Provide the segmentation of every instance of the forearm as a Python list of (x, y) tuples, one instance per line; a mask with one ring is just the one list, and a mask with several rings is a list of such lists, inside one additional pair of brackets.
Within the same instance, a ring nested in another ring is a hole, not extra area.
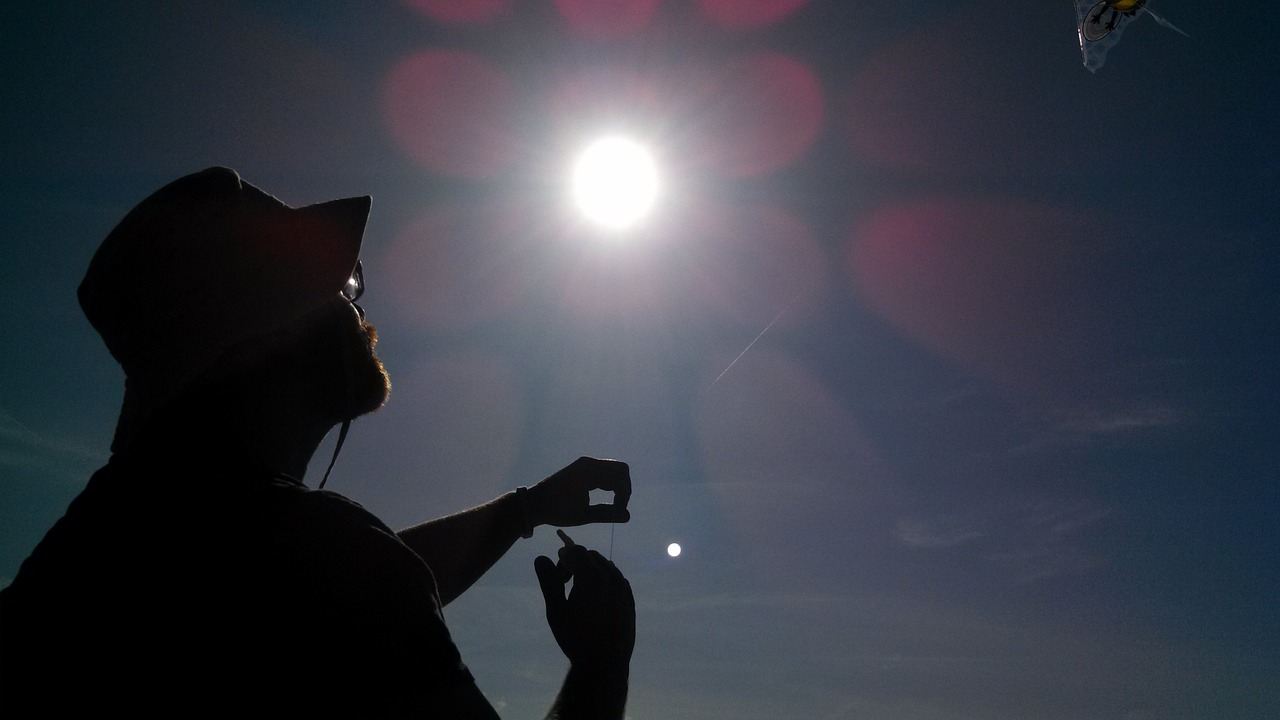
[(628, 691), (628, 671), (625, 667), (618, 671), (604, 673), (577, 669), (571, 667), (553, 706), (548, 713), (547, 720), (620, 720), (624, 717)]
[(446, 605), (465, 591), (497, 562), (521, 536), (526, 522), (515, 492), (510, 492), (490, 502), (459, 513), (434, 520), (402, 530), (397, 535), (428, 564), (435, 576), (442, 603)]

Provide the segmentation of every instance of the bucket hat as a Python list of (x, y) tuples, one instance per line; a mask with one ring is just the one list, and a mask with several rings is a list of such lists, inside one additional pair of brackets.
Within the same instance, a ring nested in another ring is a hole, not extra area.
[(246, 340), (286, 326), (329, 301), (344, 288), (356, 267), (371, 203), (370, 196), (352, 197), (293, 208), (245, 181), (231, 168), (214, 167), (177, 179), (146, 198), (127, 214), (100, 245), (78, 290), (79, 302), (88, 319), (125, 372), (125, 395), (111, 450), (120, 452), (148, 419), (211, 371), (223, 356)]

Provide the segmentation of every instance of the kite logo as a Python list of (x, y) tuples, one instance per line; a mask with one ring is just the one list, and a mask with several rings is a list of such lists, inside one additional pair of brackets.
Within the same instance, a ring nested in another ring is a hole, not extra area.
[(1121, 33), (1130, 21), (1144, 14), (1152, 17), (1157, 23), (1186, 36), (1184, 32), (1146, 7), (1148, 0), (1075, 0), (1078, 33), (1083, 62), (1086, 68), (1093, 72), (1101, 68), (1108, 52), (1119, 40)]

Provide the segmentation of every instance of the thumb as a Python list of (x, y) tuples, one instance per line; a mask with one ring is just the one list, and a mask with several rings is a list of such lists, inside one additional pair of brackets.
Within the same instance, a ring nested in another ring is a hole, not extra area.
[(545, 556), (537, 556), (534, 561), (534, 567), (546, 605), (546, 610), (549, 622), (554, 623), (556, 619), (562, 616), (567, 601), (564, 592), (565, 583), (560, 578), (561, 574), (552, 560)]
[(588, 507), (584, 518), (586, 523), (627, 523), (630, 519), (630, 514), (626, 507), (615, 503), (613, 504), (595, 504)]

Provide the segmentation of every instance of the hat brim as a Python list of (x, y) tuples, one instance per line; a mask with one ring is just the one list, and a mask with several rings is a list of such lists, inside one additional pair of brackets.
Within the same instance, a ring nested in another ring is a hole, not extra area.
[[(312, 269), (319, 305), (343, 289), (354, 271), (360, 256), (364, 232), (371, 209), (372, 197), (358, 196), (328, 201), (291, 210), (300, 220), (299, 225), (324, 228), (325, 238), (303, 238), (306, 247), (297, 248), (299, 252), (316, 259), (317, 263)], [(317, 253), (318, 246), (325, 251)]]

